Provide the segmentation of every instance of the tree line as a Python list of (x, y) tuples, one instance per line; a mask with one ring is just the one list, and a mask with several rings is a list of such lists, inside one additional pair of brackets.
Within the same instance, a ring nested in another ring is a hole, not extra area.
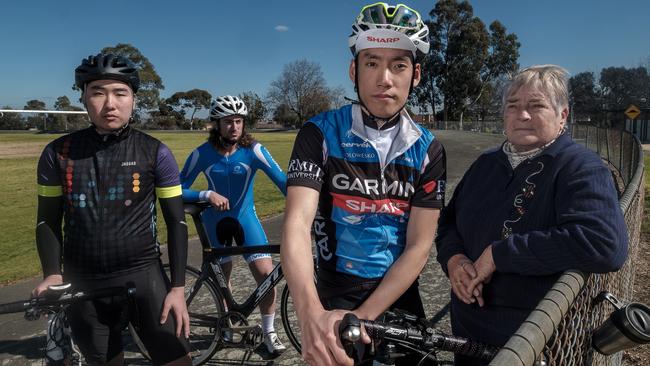
[[(450, 120), (497, 121), (501, 119), (501, 93), (508, 76), (520, 67), (518, 63), (520, 43), (516, 34), (508, 32), (504, 24), (496, 20), (487, 25), (473, 13), (473, 9), (468, 1), (438, 0), (425, 22), (430, 30), (430, 52), (419, 61), (422, 65), (422, 79), (409, 100), (409, 111), (435, 115), (436, 120)], [(311, 116), (346, 103), (345, 88), (328, 86), (319, 63), (301, 59), (286, 64), (278, 78), (272, 81), (264, 97), (250, 91), (239, 94), (250, 110), (245, 123), (252, 125), (260, 121), (272, 121), (285, 126), (298, 127)], [(198, 112), (208, 109), (213, 96), (206, 90), (196, 89), (175, 92), (169, 98), (161, 98), (161, 92), (165, 87), (152, 62), (131, 44), (118, 44), (101, 50), (129, 57), (140, 69), (141, 85), (137, 100), (135, 119), (140, 126), (151, 129), (202, 129), (207, 120), (197, 117)], [(646, 65), (634, 68), (616, 67), (603, 68), (598, 79), (593, 72), (581, 72), (571, 78), (571, 110), (575, 120), (606, 124), (610, 117), (603, 111), (612, 111), (623, 108), (631, 102), (644, 103), (650, 99), (650, 77), (648, 73), (649, 60)], [(0, 129), (33, 127), (53, 129), (74, 129), (87, 124), (86, 116), (72, 115), (32, 116), (25, 119), (15, 114), (6, 114), (0, 118)], [(79, 110), (63, 95), (53, 106), (58, 110)], [(27, 101), (24, 109), (45, 109), (45, 103), (37, 100)]]
[(573, 113), (573, 118), (576, 122), (587, 123), (607, 127), (625, 119), (624, 114), (625, 109), (632, 104), (642, 108), (647, 108), (650, 97), (650, 57), (645, 65), (630, 68), (620, 67), (607, 67), (602, 69), (598, 77), (592, 72), (582, 72), (575, 75), (570, 79), (570, 88), (572, 92), (570, 98), (571, 109)]

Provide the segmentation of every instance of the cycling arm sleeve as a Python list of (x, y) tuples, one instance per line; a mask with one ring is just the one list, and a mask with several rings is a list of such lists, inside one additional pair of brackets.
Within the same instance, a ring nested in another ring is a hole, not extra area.
[(61, 227), (63, 215), (63, 204), (62, 197), (52, 197), (38, 196), (38, 207), (36, 231), (36, 240), (37, 248), (42, 267), (44, 277), (56, 274), (61, 274), (62, 236), (62, 232)]
[(63, 194), (59, 170), (57, 154), (52, 143), (46, 146), (39, 159), (37, 170), (38, 196), (38, 203), (36, 233), (35, 231), (37, 248), (42, 267), (44, 277), (55, 274), (61, 274), (62, 268), (62, 242), (63, 198)]
[(187, 258), (187, 244), (188, 240), (187, 225), (185, 221), (182, 198), (179, 194), (178, 196), (166, 198), (160, 198), (161, 209), (167, 226), (167, 241), (171, 275), (171, 283), (172, 287), (179, 287), (184, 285), (185, 281), (185, 269)]
[(267, 149), (261, 144), (257, 143), (254, 147), (254, 152), (258, 161), (260, 167), (266, 174), (274, 183), (282, 193), (286, 196), (286, 183), (287, 179), (285, 174), (280, 167), (275, 161)]
[(199, 191), (190, 189), (190, 188), (201, 171), (201, 167), (198, 163), (200, 159), (200, 154), (198, 149), (195, 149), (187, 159), (180, 174), (180, 179), (183, 191), (182, 198), (188, 202), (194, 202), (203, 200)]

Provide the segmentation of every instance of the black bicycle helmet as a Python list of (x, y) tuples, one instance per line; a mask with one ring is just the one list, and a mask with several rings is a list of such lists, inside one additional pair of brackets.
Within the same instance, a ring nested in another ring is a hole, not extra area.
[(140, 81), (136, 66), (127, 58), (119, 55), (109, 54), (104, 54), (100, 53), (95, 56), (90, 56), (82, 61), (82, 63), (75, 70), (75, 85), (83, 91), (86, 84), (93, 81), (98, 80), (108, 79), (120, 81), (129, 85), (135, 94), (139, 90)]

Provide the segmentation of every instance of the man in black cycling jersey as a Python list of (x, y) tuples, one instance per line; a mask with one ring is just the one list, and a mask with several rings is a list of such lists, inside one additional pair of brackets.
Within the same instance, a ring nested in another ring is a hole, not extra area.
[[(376, 3), (363, 8), (355, 21), (349, 43), (354, 58), (350, 64), (349, 75), (358, 94), (359, 102), (314, 117), (306, 123), (297, 136), (287, 174), (288, 190), (283, 233), (281, 258), (300, 324), (303, 358), (312, 365), (326, 366), (353, 363), (345, 354), (337, 335), (338, 322), (349, 309), (360, 318), (374, 320), (389, 308), (401, 308), (424, 318), (424, 312), (418, 289), (417, 278), (426, 263), (432, 244), (440, 210), (443, 206), (446, 171), (445, 153), (441, 144), (430, 132), (413, 122), (404, 108), (411, 90), (420, 82), (421, 67), (415, 58), (429, 51), (428, 30), (417, 12), (404, 5), (390, 6), (384, 3)], [(314, 286), (310, 229), (313, 224), (318, 260), (317, 280)], [(397, 364), (415, 364), (414, 360), (402, 358)]]
[[(67, 313), (74, 339), (88, 364), (118, 365), (123, 363), (121, 332), (129, 320), (134, 326), (156, 365), (191, 365), (188, 353), (189, 319), (184, 298), (184, 272), (187, 255), (187, 227), (185, 223), (178, 167), (170, 150), (158, 140), (131, 127), (130, 123), (140, 82), (136, 66), (127, 58), (111, 54), (99, 54), (83, 60), (75, 71), (75, 84), (82, 90), (81, 100), (86, 108), (92, 124), (89, 128), (60, 137), (46, 146), (38, 164), (38, 204), (36, 240), (45, 279), (32, 292), (36, 297), (46, 291), (49, 285), (69, 282), (79, 290), (129, 285), (136, 287), (135, 305), (131, 306), (122, 300), (110, 298), (73, 304)], [(160, 203), (168, 231), (167, 239), (171, 271), (171, 282), (164, 273), (160, 260), (160, 250), (156, 236), (156, 197)]]

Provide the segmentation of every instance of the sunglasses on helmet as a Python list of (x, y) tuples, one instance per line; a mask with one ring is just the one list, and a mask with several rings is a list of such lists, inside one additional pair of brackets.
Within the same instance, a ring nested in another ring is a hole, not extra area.
[(380, 2), (363, 7), (359, 15), (360, 21), (365, 23), (376, 24), (388, 24), (401, 27), (417, 27), (421, 21), (420, 14), (411, 8), (403, 4), (399, 4), (395, 6), (390, 6), (384, 2)]

